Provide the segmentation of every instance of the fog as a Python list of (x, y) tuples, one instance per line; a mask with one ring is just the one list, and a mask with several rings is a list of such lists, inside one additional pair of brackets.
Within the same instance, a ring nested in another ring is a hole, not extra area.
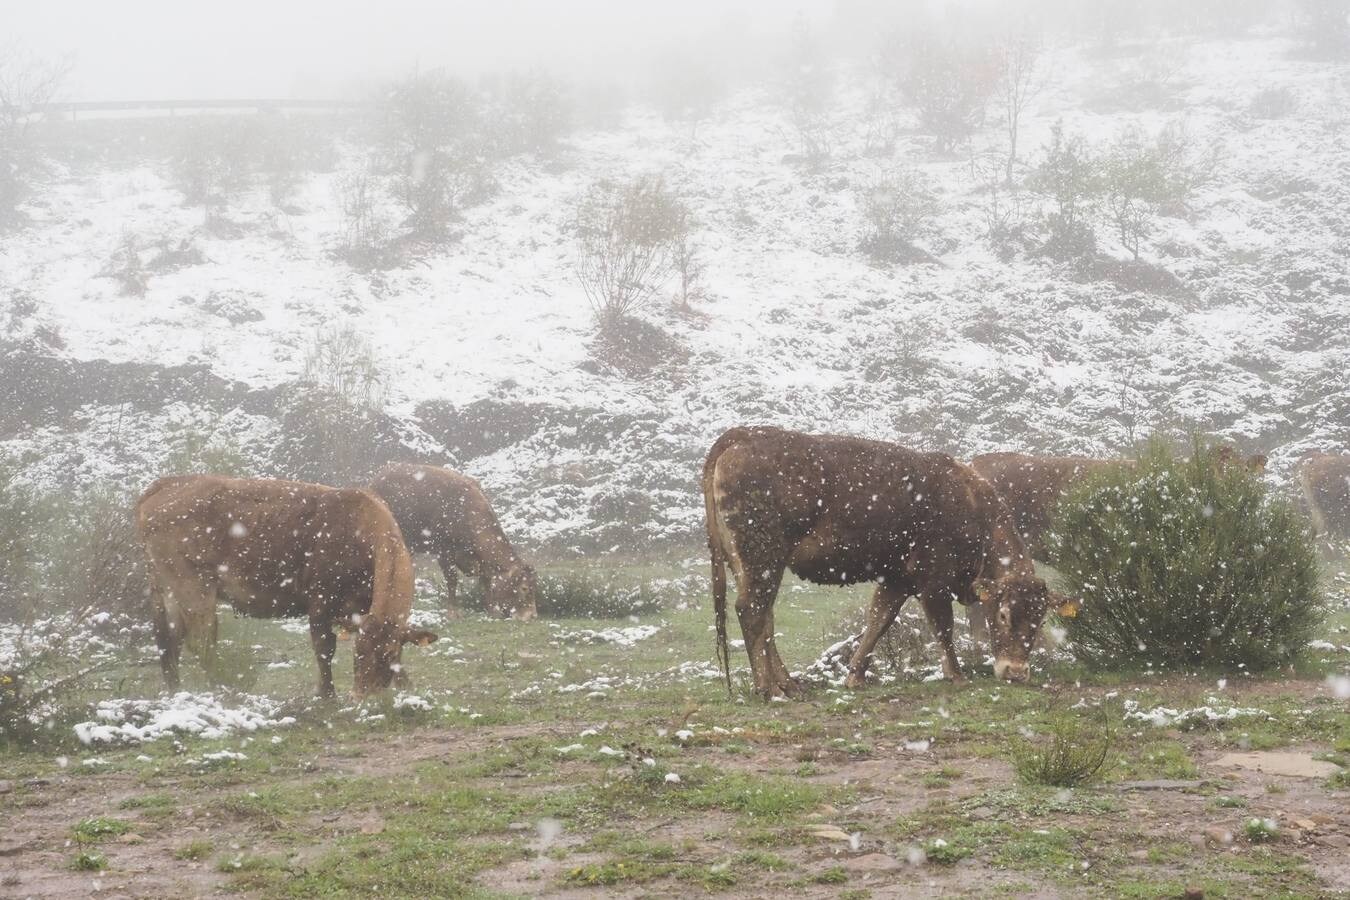
[(322, 99), (347, 96), (415, 67), (445, 69), (463, 77), (514, 69), (545, 68), (576, 77), (631, 79), (655, 53), (690, 43), (755, 46), (781, 35), (797, 15), (823, 20), (833, 5), (827, 0), (782, 3), (751, 0), (696, 0), (675, 4), (605, 0), (508, 0), (504, 2), (405, 0), (377, 4), (355, 0), (296, 0), (280, 3), (255, 0), (216, 4), (140, 0), (124, 3), (6, 0), (0, 36), (17, 37), (29, 50), (44, 57), (68, 57), (75, 67), (65, 93), (76, 100), (267, 97)]

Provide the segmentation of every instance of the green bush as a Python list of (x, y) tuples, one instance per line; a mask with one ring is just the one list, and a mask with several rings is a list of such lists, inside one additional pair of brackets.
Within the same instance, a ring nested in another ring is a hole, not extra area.
[(1046, 742), (1038, 745), (1024, 739), (1016, 739), (1012, 745), (1012, 755), (1014, 768), (1021, 780), (1027, 784), (1057, 787), (1075, 787), (1097, 779), (1108, 766), (1113, 736), (1109, 727), (1104, 724), (1094, 727), (1070, 715), (1061, 715), (1052, 722)]
[(1135, 465), (1110, 469), (1082, 482), (1062, 501), (1049, 541), (1052, 564), (1063, 574), (1069, 593), (1082, 598), (1082, 609), (1067, 624), (1073, 651), (1085, 663), (1106, 668), (1145, 664), (1163, 667), (1206, 665), (1260, 670), (1288, 662), (1306, 646), (1324, 615), (1315, 550), (1308, 528), (1290, 503), (1271, 495), (1260, 478), (1243, 467), (1223, 464), (1219, 450), (1196, 438), (1190, 459), (1181, 458), (1161, 441), (1152, 442)]

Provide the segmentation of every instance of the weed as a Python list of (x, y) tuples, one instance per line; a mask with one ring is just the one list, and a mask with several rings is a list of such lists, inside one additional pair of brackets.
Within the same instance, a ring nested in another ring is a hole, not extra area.
[(210, 855), (213, 850), (213, 845), (211, 841), (203, 839), (197, 839), (176, 849), (173, 854), (174, 859), (188, 861), (199, 861)]
[(108, 864), (107, 859), (103, 854), (91, 851), (81, 851), (72, 859), (71, 867), (78, 871), (101, 871), (107, 868)]
[(94, 817), (83, 820), (72, 829), (74, 838), (78, 843), (96, 843), (110, 837), (114, 837), (127, 833), (131, 827), (130, 823), (120, 819), (100, 817)]
[(1024, 783), (1057, 787), (1074, 787), (1100, 778), (1110, 758), (1113, 735), (1105, 724), (1095, 728), (1089, 727), (1079, 719), (1062, 715), (1051, 723), (1048, 743), (1038, 746), (1026, 740), (1014, 742), (1012, 748), (1014, 769)]
[(1242, 832), (1249, 842), (1253, 844), (1269, 843), (1278, 837), (1278, 824), (1272, 819), (1254, 818), (1245, 821)]

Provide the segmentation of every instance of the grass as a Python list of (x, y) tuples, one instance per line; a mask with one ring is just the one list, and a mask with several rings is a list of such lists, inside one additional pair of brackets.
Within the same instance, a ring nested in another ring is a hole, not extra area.
[[(657, 636), (629, 647), (567, 639), (569, 632), (633, 624), (626, 619), (570, 619), (520, 624), (470, 616), (441, 627), (446, 639), (428, 650), (409, 649), (404, 660), (429, 711), (397, 710), (386, 697), (358, 707), (347, 700), (315, 701), (309, 639), (269, 623), (223, 616), (222, 636), (260, 660), (297, 659), (293, 668), (259, 668), (254, 690), (288, 700), (293, 727), (217, 740), (187, 737), (128, 748), (46, 747), (0, 755), (0, 777), (15, 784), (0, 815), (19, 820), (50, 797), (26, 779), (52, 777), (54, 755), (69, 755), (62, 788), (86, 799), (88, 817), (60, 836), (80, 835), (62, 859), (134, 830), (154, 841), (189, 811), (200, 829), (158, 851), (165, 867), (195, 862), (225, 890), (268, 898), (385, 895), (479, 897), (497, 891), (502, 872), (537, 872), (503, 893), (595, 888), (653, 895), (723, 893), (739, 896), (805, 890), (863, 897), (870, 883), (838, 866), (818, 826), (834, 826), (902, 859), (908, 846), (927, 853), (929, 878), (949, 878), (955, 864), (989, 876), (988, 893), (1047, 892), (1143, 897), (1152, 886), (1209, 884), (1212, 897), (1317, 893), (1305, 847), (1255, 846), (1244, 840), (1232, 853), (1193, 854), (1184, 834), (1140, 835), (1137, 807), (1211, 821), (1239, 786), (1168, 793), (1116, 792), (1117, 780), (1196, 777), (1199, 760), (1236, 745), (1305, 746), (1343, 755), (1350, 751), (1350, 719), (1341, 705), (1266, 678), (1258, 699), (1229, 686), (1235, 705), (1258, 705), (1271, 715), (1182, 732), (1122, 721), (1107, 781), (1068, 789), (1026, 782), (1010, 770), (1009, 736), (1022, 728), (1051, 737), (1067, 704), (1117, 691), (1148, 708), (1201, 706), (1214, 691), (1214, 678), (1120, 673), (1099, 676), (1074, 665), (1036, 660), (1037, 679), (1050, 679), (1051, 687), (1002, 685), (976, 667), (963, 685), (909, 679), (871, 685), (840, 705), (836, 693), (817, 686), (804, 702), (763, 704), (749, 696), (742, 650), (731, 695), (714, 676), (707, 604), (696, 583), (682, 599), (638, 620), (661, 627)], [(846, 608), (865, 604), (867, 589), (803, 588), (789, 581), (775, 610), (780, 649), (792, 669), (813, 659)], [(156, 673), (132, 655), (93, 696), (152, 696), (160, 690)], [(610, 579), (618, 587), (703, 572), (703, 562), (680, 564), (618, 566)], [(1254, 781), (1241, 789), (1250, 804), (1241, 817), (1268, 817), (1283, 807)], [(186, 761), (227, 748), (248, 759), (207, 771)], [(340, 693), (350, 682), (350, 645), (343, 643), (336, 668)], [(184, 664), (189, 689), (206, 685), (191, 657)], [(552, 820), (561, 839), (540, 843), (545, 820)], [(418, 608), (436, 609), (437, 598), (428, 590)], [(920, 739), (932, 744), (922, 752), (904, 747)], [(106, 765), (82, 766), (95, 753)], [(110, 778), (119, 793), (105, 800)]]
[(91, 817), (83, 820), (73, 827), (72, 834), (75, 841), (79, 843), (96, 843), (111, 837), (115, 837), (128, 833), (131, 829), (130, 823), (120, 819), (101, 817)]
[(107, 858), (103, 854), (93, 851), (80, 851), (71, 860), (70, 867), (76, 871), (89, 872), (105, 870), (108, 866)]
[(1024, 783), (1054, 787), (1075, 787), (1101, 778), (1110, 758), (1113, 736), (1110, 728), (1103, 723), (1099, 725), (1090, 725), (1071, 715), (1062, 715), (1051, 724), (1047, 738), (1039, 743), (1023, 740), (1015, 741), (1012, 746), (1013, 768)]

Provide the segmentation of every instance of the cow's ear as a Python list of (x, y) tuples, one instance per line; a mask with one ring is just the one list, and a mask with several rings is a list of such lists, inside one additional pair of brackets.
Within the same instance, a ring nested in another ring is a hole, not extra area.
[(416, 629), (405, 629), (402, 636), (402, 643), (410, 643), (420, 646), (425, 646), (438, 640), (438, 635), (431, 631)]
[(1072, 618), (1076, 617), (1081, 606), (1081, 602), (1077, 599), (1058, 594), (1052, 593), (1051, 600), (1057, 614), (1062, 618)]
[(982, 603), (987, 603), (994, 596), (995, 590), (995, 581), (985, 578), (978, 578), (973, 582), (972, 587), (974, 593), (977, 599)]

